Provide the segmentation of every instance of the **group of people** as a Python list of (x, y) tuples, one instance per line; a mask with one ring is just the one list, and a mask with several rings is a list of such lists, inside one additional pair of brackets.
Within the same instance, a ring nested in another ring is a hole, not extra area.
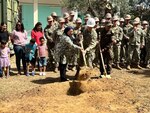
[[(78, 75), (80, 68), (85, 65), (91, 68), (97, 67), (100, 68), (100, 77), (104, 77), (105, 73), (107, 78), (111, 78), (111, 71), (113, 66), (120, 70), (121, 70), (124, 65), (129, 71), (131, 68), (131, 64), (135, 64), (136, 68), (142, 69), (141, 65), (147, 66), (145, 67), (150, 69), (150, 40), (148, 22), (146, 21), (140, 21), (140, 18), (136, 17), (131, 23), (131, 16), (126, 14), (125, 18), (120, 18), (116, 15), (113, 16), (109, 13), (106, 14), (105, 18), (100, 21), (98, 17), (93, 18), (90, 14), (86, 14), (84, 18), (84, 24), (81, 18), (74, 20), (75, 12), (70, 10), (70, 13), (64, 13), (62, 17), (58, 17), (56, 12), (51, 13), (51, 15), (47, 17), (47, 25), (43, 31), (41, 22), (37, 22), (37, 23), (31, 32), (31, 39), (28, 44), (28, 35), (26, 31), (22, 22), (17, 22), (15, 28), (11, 34), (7, 30), (7, 25), (4, 23), (1, 24), (0, 39), (0, 66), (2, 70), (2, 75), (8, 77), (11, 68), (9, 56), (10, 53), (13, 54), (11, 51), (13, 49), (16, 57), (16, 66), (18, 71), (18, 75), (21, 75), (21, 59), (25, 76), (33, 75), (31, 76), (35, 76), (35, 67), (37, 63), (40, 71), (38, 75), (46, 75), (45, 71), (47, 67), (53, 67), (53, 71), (56, 72), (60, 71), (60, 81), (67, 81), (66, 74), (66, 70), (76, 70), (76, 75)], [(30, 64), (32, 68), (30, 72)]]

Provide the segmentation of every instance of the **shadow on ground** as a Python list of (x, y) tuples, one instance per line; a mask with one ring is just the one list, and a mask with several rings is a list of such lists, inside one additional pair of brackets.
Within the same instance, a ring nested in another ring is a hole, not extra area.
[(137, 75), (144, 75), (144, 77), (150, 77), (150, 70), (146, 69), (148, 70), (144, 69), (146, 70), (132, 70), (127, 72), (130, 73)]

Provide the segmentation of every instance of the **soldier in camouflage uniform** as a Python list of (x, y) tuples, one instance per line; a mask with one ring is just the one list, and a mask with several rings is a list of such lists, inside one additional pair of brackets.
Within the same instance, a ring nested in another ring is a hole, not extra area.
[(74, 19), (75, 13), (74, 11), (70, 11), (69, 15), (70, 13), (70, 19), (68, 25), (73, 27), (74, 29), (75, 25), (76, 27)]
[(49, 60), (48, 65), (48, 67), (53, 66), (55, 63), (53, 55), (54, 56), (53, 54), (54, 50), (54, 46), (55, 44), (53, 38), (53, 31), (56, 29), (54, 25), (53, 24), (53, 18), (50, 16), (47, 17), (48, 25), (45, 27), (44, 32), (45, 36), (47, 40), (48, 53), (49, 55), (48, 54), (49, 59), (47, 60)]
[(125, 62), (127, 62), (128, 52), (129, 38), (128, 34), (130, 29), (133, 27), (130, 23), (131, 17), (130, 15), (126, 15), (125, 18), (125, 23), (123, 27), (123, 33), (124, 31), (122, 42), (121, 48), (122, 46), (121, 55), (121, 61), (124, 65)]
[(86, 14), (84, 17), (84, 22), (82, 26), (82, 29), (85, 29), (88, 19), (92, 17), (91, 16), (90, 14)]
[(61, 81), (65, 81), (67, 80), (66, 75), (66, 70), (68, 61), (73, 52), (71, 51), (74, 50), (83, 50), (82, 48), (74, 44), (73, 43), (70, 38), (71, 36), (72, 38), (73, 32), (73, 28), (71, 27), (66, 27), (64, 31), (64, 33), (61, 37), (59, 42), (56, 46), (55, 55), (56, 61), (59, 62), (60, 76)]
[[(65, 27), (65, 23), (64, 25), (65, 21), (64, 18), (59, 18), (58, 22), (59, 22), (58, 28), (55, 30), (54, 29), (53, 35), (53, 39), (55, 47), (53, 48), (56, 48), (56, 46), (60, 41), (60, 37), (63, 35)], [(54, 72), (57, 72), (58, 70), (58, 62), (55, 62), (55, 68)], [(55, 52), (55, 49), (54, 50)]]
[(95, 57), (95, 48), (97, 44), (97, 34), (94, 28), (95, 24), (95, 20), (93, 18), (89, 18), (87, 22), (87, 27), (83, 32), (83, 44), (86, 54), (86, 58), (87, 66), (92, 68), (93, 66), (93, 61)]
[(150, 29), (148, 25), (148, 22), (146, 21), (144, 21), (142, 22), (144, 34), (145, 42), (146, 55), (145, 62), (146, 68), (150, 68)]
[(105, 17), (106, 21), (111, 21), (112, 17), (113, 16), (109, 13), (107, 13)]
[(63, 15), (63, 17), (65, 20), (65, 25), (66, 27), (70, 25), (67, 24), (69, 24), (69, 20), (70, 18), (68, 13), (66, 11)]
[(130, 70), (131, 68), (130, 69), (131, 61), (134, 53), (135, 61), (136, 65), (138, 69), (142, 69), (143, 68), (139, 65), (140, 63), (140, 48), (143, 48), (144, 44), (144, 37), (143, 30), (139, 27), (137, 26), (140, 24), (139, 20), (135, 19), (134, 18), (133, 27), (134, 28), (131, 28), (128, 34), (130, 38), (129, 39), (129, 51), (128, 51), (129, 53), (127, 65), (127, 69)]
[[(93, 66), (95, 67), (99, 67), (100, 60), (99, 59), (99, 54), (100, 56), (99, 52), (99, 48), (98, 42), (97, 44), (95, 50), (95, 58), (93, 62)], [(97, 43), (99, 40), (99, 36), (100, 30), (101, 29), (99, 25), (99, 19), (100, 18), (96, 17), (94, 18), (96, 23), (95, 27), (94, 27), (97, 33)]]
[[(82, 31), (81, 27), (82, 29), (81, 23), (82, 25), (82, 20), (79, 18), (77, 18), (75, 22), (76, 24), (75, 28), (74, 29), (73, 36), (74, 34), (74, 39), (71, 39), (73, 42), (75, 44), (79, 46), (80, 46), (80, 41), (81, 41), (83, 37), (82, 33), (81, 29)], [(74, 52), (74, 54), (72, 54), (71, 59), (69, 65), (71, 65), (70, 68), (71, 66), (71, 70), (74, 70), (72, 71), (76, 70), (77, 64), (78, 66), (78, 61), (79, 53), (80, 51), (73, 50)]]
[(57, 13), (56, 12), (52, 12), (51, 15), (53, 19), (53, 26), (54, 24), (55, 28), (58, 28), (58, 24), (59, 26), (57, 19)]
[(114, 16), (113, 19), (113, 24), (112, 31), (114, 34), (114, 35), (116, 42), (113, 46), (114, 60), (115, 65), (116, 63), (116, 68), (121, 70), (122, 68), (120, 66), (120, 58), (121, 44), (123, 36), (123, 30), (119, 25), (118, 27), (117, 23), (119, 19), (117, 16)]

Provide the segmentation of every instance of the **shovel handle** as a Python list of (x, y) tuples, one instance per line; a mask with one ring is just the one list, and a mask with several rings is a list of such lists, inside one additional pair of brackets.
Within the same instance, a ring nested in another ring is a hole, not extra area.
[[(84, 60), (84, 65), (87, 66), (85, 55), (82, 51), (83, 62)], [(80, 45), (81, 43), (81, 48), (85, 49), (83, 47), (83, 42), (81, 40)]]

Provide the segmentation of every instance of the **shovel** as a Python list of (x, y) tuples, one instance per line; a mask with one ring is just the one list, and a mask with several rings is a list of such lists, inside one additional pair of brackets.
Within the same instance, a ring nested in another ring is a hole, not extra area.
[[(92, 74), (91, 68), (88, 67), (87, 64), (85, 56), (85, 53), (83, 52), (81, 52), (83, 58), (84, 66), (82, 67), (80, 67), (79, 72), (77, 75), (77, 80), (88, 80)], [(83, 44), (84, 43), (80, 42), (82, 48), (83, 48)]]
[[(104, 75), (101, 75), (101, 78), (108, 78), (107, 75), (106, 67), (105, 66), (103, 57), (102, 52), (100, 45), (100, 43), (98, 43), (99, 50), (100, 56), (101, 59), (100, 59), (102, 63), (102, 66), (104, 70), (104, 74), (103, 72)], [(109, 78), (111, 78), (110, 76)]]

